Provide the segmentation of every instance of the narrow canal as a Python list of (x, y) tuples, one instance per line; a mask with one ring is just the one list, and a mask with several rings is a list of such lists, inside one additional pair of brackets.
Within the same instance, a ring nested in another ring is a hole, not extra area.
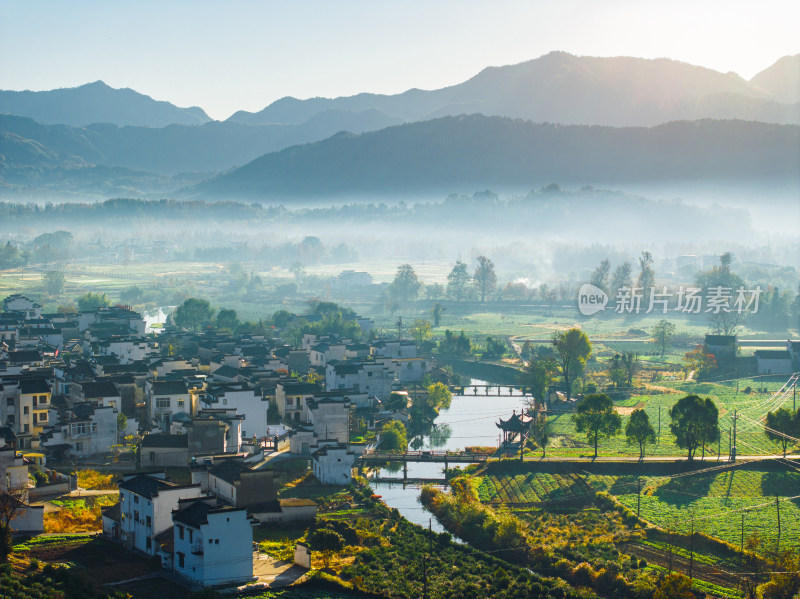
[[(465, 389), (465, 395), (454, 395), (449, 409), (442, 410), (434, 422), (434, 427), (429, 435), (409, 439), (409, 449), (415, 451), (438, 450), (463, 450), (469, 447), (498, 447), (500, 430), (494, 425), (500, 418), (507, 419), (514, 411), (518, 412), (525, 407), (526, 399), (518, 394), (509, 396), (508, 387), (503, 387), (499, 396), (496, 388), (490, 388), (488, 396), (481, 388), (476, 395), (470, 388)], [(422, 507), (418, 500), (420, 489), (419, 485), (409, 484), (404, 486), (402, 482), (402, 464), (396, 463), (375, 473), (382, 479), (397, 478), (398, 482), (381, 482), (371, 481), (370, 485), (388, 506), (399, 510), (402, 515), (411, 522), (427, 527), (431, 518), (433, 530), (443, 532), (443, 528), (433, 516)], [(441, 479), (444, 484), (443, 464), (433, 463), (410, 463), (408, 467), (408, 478)], [(472, 380), (471, 385), (487, 385), (484, 381)]]

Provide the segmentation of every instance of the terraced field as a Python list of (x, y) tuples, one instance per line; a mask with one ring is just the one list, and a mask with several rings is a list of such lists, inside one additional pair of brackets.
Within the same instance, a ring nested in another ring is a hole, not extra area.
[[(739, 546), (741, 539), (741, 515), (745, 515), (745, 538), (757, 534), (768, 551), (773, 551), (777, 543), (777, 496), (780, 513), (782, 535), (780, 541), (780, 547), (800, 547), (800, 473), (792, 469), (766, 468), (759, 470), (730, 469), (670, 477), (641, 477), (641, 517), (658, 526), (688, 535), (693, 517), (696, 530)], [(520, 507), (530, 506), (569, 507), (591, 499), (595, 491), (607, 491), (615, 495), (625, 505), (636, 512), (638, 480), (636, 476), (619, 476), (586, 474), (506, 473), (484, 473), (475, 475), (476, 488), (481, 501)]]
[(486, 474), (478, 476), (477, 491), (481, 501), (494, 503), (513, 504), (552, 504), (562, 502), (579, 502), (590, 498), (595, 491), (606, 490), (615, 480), (611, 477), (603, 477), (591, 475), (535, 473), (505, 474)]

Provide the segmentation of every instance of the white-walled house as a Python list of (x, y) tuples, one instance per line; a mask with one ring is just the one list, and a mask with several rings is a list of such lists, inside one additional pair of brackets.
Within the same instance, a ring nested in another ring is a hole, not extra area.
[(130, 364), (136, 361), (144, 360), (148, 354), (148, 344), (146, 339), (138, 338), (113, 338), (98, 343), (98, 351), (100, 355), (111, 356), (116, 356), (119, 360), (121, 364)]
[(189, 499), (180, 501), (172, 516), (173, 528), (174, 557), (172, 561), (175, 572), (203, 586), (250, 582), (253, 577), (252, 521), (244, 508), (217, 506), (215, 500), (205, 499)]
[(117, 412), (121, 412), (122, 401), (121, 394), (113, 381), (107, 379), (95, 381), (71, 382), (70, 387), (71, 401), (75, 403), (82, 402), (90, 402), (102, 407), (110, 406)]
[(422, 382), (424, 377), (433, 367), (432, 363), (428, 360), (423, 358), (403, 358), (401, 359), (394, 359), (393, 361), (397, 368), (398, 379), (402, 383), (411, 383)]
[(155, 556), (160, 548), (155, 540), (156, 536), (172, 526), (172, 511), (177, 509), (179, 500), (184, 499), (202, 497), (202, 492), (199, 485), (182, 486), (165, 480), (163, 473), (146, 475), (142, 474), (129, 475), (119, 484), (120, 496), (120, 539), (129, 549), (133, 549)]
[(265, 435), (267, 423), (267, 413), (270, 402), (257, 391), (244, 384), (235, 383), (218, 385), (210, 384), (206, 390), (202, 408), (207, 409), (228, 409), (235, 408), (237, 413), (243, 417), (241, 432), (243, 439), (255, 435), (259, 438)]
[(29, 469), (22, 456), (14, 447), (4, 447), (0, 449), (0, 479), (4, 489), (6, 485), (13, 489), (22, 489), (27, 488), (29, 481), (28, 475)]
[(192, 404), (191, 395), (185, 382), (181, 380), (167, 381), (152, 381), (148, 380), (145, 385), (145, 396), (149, 411), (150, 419), (154, 426), (158, 426), (163, 432), (169, 432), (172, 416), (179, 413), (192, 414)]
[(312, 454), (312, 470), (315, 476), (322, 484), (331, 485), (348, 485), (352, 480), (352, 471), (356, 458), (356, 454), (348, 449), (346, 445), (340, 444), (337, 445), (325, 446)]
[(349, 439), (350, 412), (352, 405), (348, 397), (336, 392), (318, 394), (304, 401), (304, 421), (308, 423), (299, 427), (290, 433), (290, 452), (307, 455), (311, 454), (319, 447), (320, 441), (333, 441), (337, 443), (347, 443)]
[(276, 386), (276, 391), (275, 396), (279, 413), (282, 419), (287, 420), (295, 420), (302, 421), (304, 416), (304, 411), (305, 401), (318, 393), (322, 392), (320, 386), (314, 383), (308, 383), (297, 381), (288, 381), (286, 382), (279, 382)]
[(140, 444), (140, 454), (141, 464), (143, 468), (172, 466), (187, 466), (189, 462), (188, 436), (184, 434), (174, 434), (157, 433), (144, 435)]
[(65, 453), (71, 456), (84, 457), (109, 451), (112, 445), (117, 444), (117, 412), (110, 406), (100, 407), (88, 402), (84, 402), (74, 405), (63, 413), (64, 418), (41, 436), (43, 448), (69, 445)]
[(364, 393), (375, 396), (382, 400), (388, 399), (397, 377), (396, 372), (397, 367), (391, 363), (391, 360), (381, 361), (359, 360), (351, 361), (332, 361), (327, 364), (326, 371), (326, 389), (331, 390), (339, 390), (350, 389), (355, 393)]

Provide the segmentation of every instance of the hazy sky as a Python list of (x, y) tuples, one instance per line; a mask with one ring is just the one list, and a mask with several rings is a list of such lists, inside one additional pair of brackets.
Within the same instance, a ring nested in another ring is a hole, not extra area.
[(290, 0), (273, 1), (147, 0), (125, 1), (0, 0), (0, 89), (37, 90), (71, 87), (100, 79), (113, 87), (126, 87), (181, 106), (199, 105), (214, 118), (223, 119), (238, 109), (257, 111), (280, 97), (342, 96), (361, 92), (396, 93), (412, 87), (431, 89), (461, 82), (487, 66), (519, 63), (558, 49), (580, 55), (607, 56), (669, 57), (749, 78), (784, 55), (800, 53), (800, 3), (796, 0), (640, 0), (416, 1)]

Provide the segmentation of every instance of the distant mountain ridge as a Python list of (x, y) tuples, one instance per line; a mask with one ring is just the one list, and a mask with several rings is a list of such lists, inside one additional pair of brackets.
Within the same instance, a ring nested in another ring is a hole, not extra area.
[(800, 103), (800, 54), (783, 57), (771, 66), (759, 73), (750, 80), (751, 84), (770, 93), (776, 101), (788, 103)]
[[(487, 68), (463, 83), (430, 91), (412, 89), (397, 95), (361, 94), (333, 99), (315, 98), (304, 100), (288, 97), (278, 100), (257, 113), (238, 111), (227, 120), (244, 124), (293, 123), (306, 121), (319, 111), (333, 109), (359, 111), (378, 110), (396, 118), (411, 121), (473, 113), (553, 123), (622, 126), (651, 126), (675, 120), (691, 120), (703, 118), (732, 118), (780, 123), (800, 124), (800, 99), (787, 93), (776, 84), (755, 85), (732, 73), (725, 74), (706, 68), (668, 59), (578, 57), (564, 52), (553, 52), (541, 57), (515, 65)], [(755, 77), (766, 81), (770, 69), (777, 69), (782, 60)], [(781, 72), (799, 68), (791, 60)]]
[[(143, 170), (166, 175), (188, 172), (215, 173), (246, 164), (261, 155), (295, 145), (323, 139), (345, 129), (356, 133), (380, 129), (397, 123), (399, 119), (394, 119), (376, 110), (359, 113), (337, 110), (328, 110), (317, 114), (306, 123), (286, 125), (243, 125), (239, 123), (211, 121), (199, 126), (174, 125), (158, 128), (94, 124), (84, 127), (75, 127), (61, 124), (49, 125), (39, 123), (27, 117), (0, 115), (0, 135), (6, 134), (16, 136), (53, 151), (69, 162), (80, 162)], [(30, 158), (25, 152), (19, 153), (24, 146), (10, 145), (0, 148), (6, 167), (11, 168)]]
[(445, 192), (514, 186), (531, 187), (551, 180), (572, 184), (618, 184), (641, 181), (739, 181), (778, 180), (800, 184), (800, 126), (737, 121), (712, 121), (674, 122), (651, 128), (622, 128), (542, 124), (506, 118), (474, 115), (449, 117), (401, 125), (359, 135), (342, 133), (320, 142), (290, 148), (258, 158), (247, 165), (186, 190), (186, 195), (205, 198), (268, 199), (346, 194)]
[(95, 123), (108, 123), (120, 126), (164, 127), (171, 124), (200, 125), (212, 119), (199, 107), (180, 108), (166, 101), (159, 101), (130, 89), (115, 89), (99, 81), (72, 88), (64, 88), (46, 91), (18, 91), (0, 90), (0, 113), (28, 117), (44, 124), (64, 124), (74, 126), (84, 126)]

